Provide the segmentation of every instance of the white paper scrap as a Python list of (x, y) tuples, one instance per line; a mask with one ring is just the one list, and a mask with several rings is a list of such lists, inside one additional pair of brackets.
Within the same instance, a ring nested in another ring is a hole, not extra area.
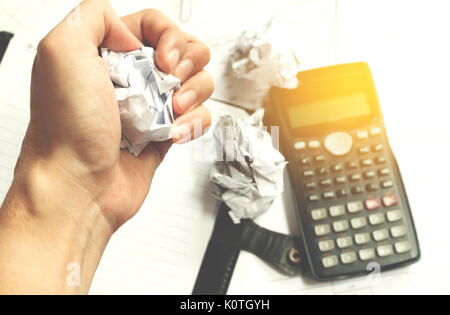
[(164, 141), (171, 138), (170, 132), (174, 117), (172, 106), (172, 96), (175, 90), (180, 87), (180, 80), (171, 74), (166, 74), (158, 70), (155, 63), (155, 50), (150, 47), (141, 47), (137, 50), (130, 52), (115, 52), (108, 49), (102, 49), (102, 56), (110, 70), (110, 76), (114, 85), (120, 113), (122, 132), (121, 148), (126, 148), (137, 157), (149, 142), (156, 141)]

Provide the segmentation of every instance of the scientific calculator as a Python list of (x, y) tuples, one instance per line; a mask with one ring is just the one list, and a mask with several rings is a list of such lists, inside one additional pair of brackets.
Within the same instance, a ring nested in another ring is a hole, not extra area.
[(377, 263), (382, 271), (418, 261), (420, 254), (419, 245), (407, 196), (398, 166), (389, 144), (376, 91), (368, 65), (364, 63), (352, 63), (299, 72), (299, 87), (294, 90), (275, 88), (271, 90), (268, 112), (270, 124), (280, 126), (280, 139), (282, 152), (289, 162), (288, 168), (297, 203), (297, 219), (305, 249), (305, 255), (314, 278), (321, 280), (327, 280), (363, 274), (372, 271), (373, 263)]

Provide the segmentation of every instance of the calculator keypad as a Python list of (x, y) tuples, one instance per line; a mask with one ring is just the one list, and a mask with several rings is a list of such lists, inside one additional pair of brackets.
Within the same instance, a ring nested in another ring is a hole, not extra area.
[[(351, 150), (344, 157), (337, 154), (330, 154), (329, 145), (325, 139), (312, 139), (295, 143), (294, 148), (299, 152), (298, 167), (300, 174), (304, 181), (304, 186), (307, 200), (310, 205), (309, 215), (313, 226), (313, 232), (317, 239), (317, 248), (321, 255), (322, 266), (327, 269), (342, 265), (350, 265), (359, 261), (368, 261), (393, 255), (406, 253), (412, 249), (408, 238), (408, 231), (404, 223), (403, 211), (397, 196), (391, 169), (387, 159), (385, 147), (381, 138), (382, 129), (378, 126), (364, 130), (358, 130), (350, 134), (353, 144)], [(340, 137), (345, 140), (348, 146), (350, 139), (345, 139), (344, 135), (339, 133), (336, 138)]]

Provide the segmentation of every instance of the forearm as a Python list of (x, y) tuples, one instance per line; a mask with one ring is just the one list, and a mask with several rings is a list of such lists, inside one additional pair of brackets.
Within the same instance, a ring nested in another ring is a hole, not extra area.
[(79, 187), (74, 187), (74, 182), (59, 173), (54, 169), (33, 165), (24, 172), (17, 174), (0, 210), (0, 293), (87, 293), (94, 274), (104, 249), (112, 233), (111, 226), (104, 216), (101, 210), (89, 194), (80, 193)]

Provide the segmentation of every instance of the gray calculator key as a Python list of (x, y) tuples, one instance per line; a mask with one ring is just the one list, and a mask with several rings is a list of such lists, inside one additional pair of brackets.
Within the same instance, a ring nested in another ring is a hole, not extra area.
[(401, 237), (406, 235), (407, 231), (406, 226), (402, 225), (398, 225), (400, 226), (395, 226), (390, 229), (391, 235), (394, 239), (395, 238)]
[(402, 211), (400, 210), (393, 210), (388, 212), (387, 213), (387, 218), (389, 222), (396, 222), (401, 220), (402, 218)]
[(318, 236), (322, 236), (330, 234), (331, 231), (330, 226), (329, 224), (324, 224), (320, 225), (316, 225), (314, 228), (315, 234)]
[(399, 254), (407, 252), (411, 249), (410, 245), (408, 241), (402, 241), (404, 242), (399, 242), (395, 243), (394, 248), (395, 246), (395, 251)]
[(384, 213), (377, 213), (369, 216), (369, 223), (372, 225), (377, 225), (381, 224), (385, 222), (385, 218)]
[(345, 214), (345, 207), (342, 205), (338, 205), (336, 206), (332, 206), (329, 208), (330, 216), (335, 217), (341, 216)]
[(332, 240), (328, 240), (324, 241), (320, 241), (319, 244), (319, 248), (321, 252), (325, 252), (333, 250), (335, 248), (334, 241)]
[(366, 225), (367, 227), (367, 219), (364, 217), (359, 217), (351, 220), (351, 225), (353, 229), (360, 229), (365, 227)]
[(376, 242), (383, 241), (389, 238), (389, 233), (387, 229), (382, 229), (380, 230), (374, 231), (372, 234), (374, 239)]
[(337, 256), (327, 256), (329, 257), (325, 257), (322, 259), (322, 263), (325, 268), (330, 268), (336, 266), (338, 264), (338, 260)]
[(389, 256), (393, 254), (393, 250), (392, 245), (382, 245), (377, 248), (377, 252), (378, 256), (383, 257)]
[(337, 221), (333, 223), (333, 227), (334, 231), (338, 233), (341, 232), (345, 231), (349, 229), (349, 224), (347, 220), (340, 220), (342, 221)]
[(351, 202), (347, 204), (347, 208), (349, 213), (356, 213), (363, 210), (364, 209), (363, 204), (361, 201), (354, 201), (356, 202)]
[(359, 251), (359, 258), (364, 261), (370, 260), (375, 258), (375, 250), (372, 248), (366, 248), (368, 249), (363, 249)]
[(356, 253), (354, 252), (349, 252), (345, 253), (342, 253), (340, 256), (341, 262), (344, 264), (349, 264), (355, 262), (357, 259)]
[(340, 249), (347, 248), (353, 245), (353, 242), (351, 236), (347, 236), (347, 237), (338, 238), (336, 241), (337, 245)]
[(322, 209), (316, 209), (311, 211), (311, 216), (314, 221), (322, 220), (323, 219), (327, 217), (327, 210), (324, 208), (320, 208)]
[(357, 245), (361, 245), (366, 244), (370, 242), (370, 234), (368, 233), (359, 233), (354, 235), (355, 242)]

